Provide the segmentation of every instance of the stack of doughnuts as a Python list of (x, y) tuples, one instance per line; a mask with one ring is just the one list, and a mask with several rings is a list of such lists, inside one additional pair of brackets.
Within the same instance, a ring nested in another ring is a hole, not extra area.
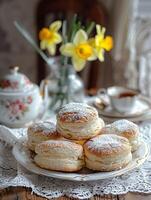
[(104, 121), (100, 118), (99, 118), (97, 110), (93, 107), (86, 104), (80, 103), (70, 103), (63, 106), (59, 111), (57, 115), (57, 121), (56, 125), (50, 122), (38, 122), (32, 125), (28, 129), (28, 142), (27, 142), (29, 149), (35, 151), (36, 154), (34, 158), (35, 163), (42, 168), (59, 171), (72, 172), (77, 171), (85, 167), (97, 171), (110, 171), (117, 170), (126, 166), (132, 159), (132, 152), (138, 148), (139, 140), (139, 131), (138, 126), (133, 123), (126, 120), (120, 120), (113, 123), (105, 126)]

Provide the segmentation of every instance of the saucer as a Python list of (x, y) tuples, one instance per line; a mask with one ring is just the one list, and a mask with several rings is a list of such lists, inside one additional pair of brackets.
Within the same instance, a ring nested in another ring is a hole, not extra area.
[(146, 113), (151, 111), (151, 102), (148, 98), (143, 96), (144, 95), (139, 95), (133, 108), (130, 112), (126, 112), (122, 113), (116, 111), (112, 108), (110, 104), (104, 107), (103, 107), (96, 101), (94, 101), (94, 105), (97, 109), (100, 115), (105, 116), (103, 117), (120, 118), (125, 118), (140, 117), (142, 115), (146, 114)]
[(105, 122), (105, 123), (109, 124), (114, 122), (120, 119), (124, 119), (122, 118), (127, 119), (128, 119), (128, 120), (133, 122), (136, 123), (140, 123), (146, 121), (151, 120), (151, 111), (147, 112), (146, 114), (135, 117), (131, 117), (127, 118), (129, 117), (125, 118), (127, 117), (123, 118), (125, 117), (120, 118), (112, 117), (106, 117), (102, 115), (101, 117)]

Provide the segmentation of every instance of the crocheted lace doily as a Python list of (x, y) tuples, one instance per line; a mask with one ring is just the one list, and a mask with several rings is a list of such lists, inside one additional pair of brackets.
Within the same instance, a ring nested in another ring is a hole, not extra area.
[[(59, 197), (65, 195), (69, 197), (84, 199), (89, 198), (95, 195), (113, 194), (114, 195), (124, 194), (128, 192), (151, 193), (151, 155), (149, 158), (142, 166), (128, 173), (121, 176), (110, 179), (98, 181), (86, 182), (75, 182), (62, 180), (51, 178), (49, 178), (31, 173), (17, 163), (14, 158), (11, 152), (12, 148), (10, 144), (14, 143), (16, 138), (18, 138), (23, 135), (25, 131), (22, 129), (13, 129), (13, 132), (16, 137), (10, 139), (7, 134), (9, 130), (0, 125), (0, 140), (1, 138), (0, 145), (0, 188), (5, 188), (11, 186), (22, 186), (27, 187), (32, 189), (32, 191), (41, 196), (48, 198), (52, 198)], [(143, 139), (151, 144), (151, 126), (148, 122), (148, 124), (142, 124), (140, 127)]]

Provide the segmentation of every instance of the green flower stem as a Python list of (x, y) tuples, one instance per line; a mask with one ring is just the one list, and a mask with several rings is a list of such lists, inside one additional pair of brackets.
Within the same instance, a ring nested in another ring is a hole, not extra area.
[(90, 22), (86, 29), (87, 35), (89, 36), (92, 32), (95, 26), (95, 22), (91, 22), (91, 24)]
[(68, 21), (64, 20), (62, 26), (62, 35), (63, 43), (64, 45), (67, 41), (67, 22)]
[[(77, 14), (76, 13), (73, 17), (72, 21), (71, 19), (68, 35), (68, 41), (71, 42), (72, 42), (73, 36), (75, 33), (76, 25), (77, 18)], [(73, 33), (74, 31), (74, 34)]]
[[(68, 87), (69, 86), (67, 82), (68, 78), (68, 74), (70, 73), (67, 73), (68, 69), (66, 66), (68, 66), (69, 58), (65, 57), (66, 56), (61, 56), (61, 66), (59, 70), (60, 75), (60, 79), (58, 81), (58, 93), (56, 95), (56, 100), (57, 98), (60, 102), (60, 106), (62, 106), (64, 102), (64, 101), (68, 102), (68, 95), (69, 97), (68, 90), (69, 92)], [(65, 21), (63, 21), (62, 32), (63, 44), (67, 42), (67, 22)], [(63, 90), (67, 89), (66, 90), (66, 91)]]

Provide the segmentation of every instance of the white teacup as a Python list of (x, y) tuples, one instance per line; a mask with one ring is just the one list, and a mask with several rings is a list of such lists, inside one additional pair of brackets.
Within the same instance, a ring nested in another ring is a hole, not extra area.
[(137, 97), (139, 93), (139, 92), (135, 90), (126, 88), (125, 87), (113, 86), (114, 87), (110, 87), (107, 89), (103, 89), (99, 90), (98, 94), (101, 95), (101, 94), (105, 94), (109, 97), (112, 108), (114, 108), (116, 111), (124, 113), (126, 112), (130, 112), (133, 108), (135, 104)]

